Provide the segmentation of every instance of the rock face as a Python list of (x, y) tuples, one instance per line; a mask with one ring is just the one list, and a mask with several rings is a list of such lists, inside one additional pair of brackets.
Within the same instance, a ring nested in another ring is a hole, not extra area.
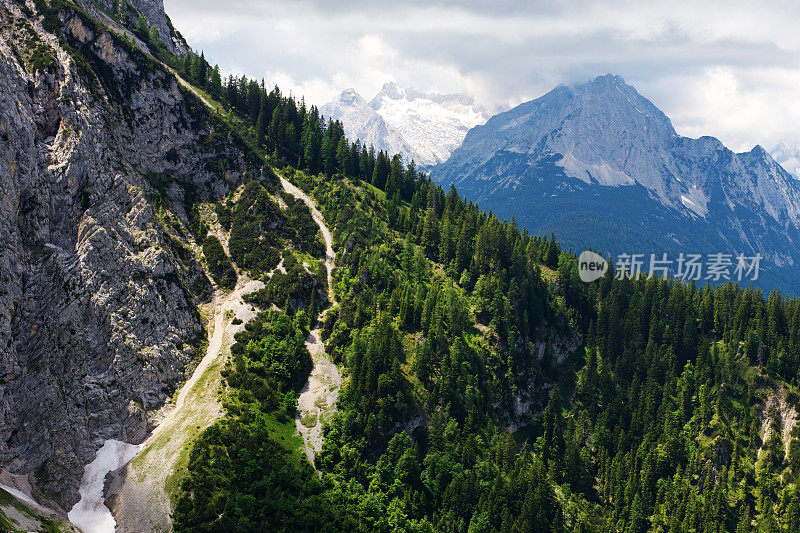
[(183, 55), (190, 49), (181, 35), (174, 28), (164, 9), (163, 0), (129, 0), (120, 2), (119, 0), (79, 0), (79, 4), (88, 12), (100, 20), (104, 20), (104, 15), (109, 14), (120, 15), (124, 12), (124, 16), (129, 22), (128, 27), (134, 27), (140, 14), (146, 18), (150, 26), (155, 28), (161, 40), (169, 52), (179, 55)]
[(486, 121), (486, 112), (475, 103), (471, 96), (464, 94), (431, 94), (401, 87), (395, 83), (387, 83), (375, 97), (368, 103), (352, 89), (346, 90), (334, 101), (320, 108), (323, 114), (342, 121), (346, 134), (353, 139), (357, 138), (367, 145), (374, 145), (377, 150), (383, 150), (391, 154), (400, 153), (407, 162), (413, 160), (423, 168), (445, 161), (453, 150), (458, 147), (469, 129)]
[(393, 155), (397, 153), (401, 154), (406, 161), (421, 161), (422, 157), (410, 146), (396, 129), (388, 125), (382, 116), (375, 111), (361, 96), (351, 88), (342, 92), (337, 99), (323, 106), (320, 111), (324, 116), (341, 121), (347, 136), (353, 139), (359, 139), (365, 145), (374, 147), (377, 152), (381, 150)]
[(160, 406), (182, 380), (205, 332), (195, 305), (210, 294), (210, 286), (190, 246), (186, 211), (192, 203), (218, 197), (238, 185), (245, 170), (257, 176), (262, 165), (227, 127), (215, 118), (162, 67), (81, 12), (65, 5), (42, 14), (7, 0), (0, 0), (0, 281), (0, 467), (15, 474), (34, 474), (37, 488), (67, 510), (77, 499), (82, 470), (106, 438), (140, 443), (148, 431), (147, 412)]
[(678, 136), (667, 116), (618, 76), (606, 75), (579, 86), (557, 88), (542, 97), (495, 116), (484, 125), (473, 128), (447, 162), (432, 169), (432, 178), (446, 185), (454, 182), (461, 193), (503, 217), (514, 217), (534, 232), (556, 232), (562, 242), (575, 247), (590, 247), (615, 254), (620, 253), (762, 253), (767, 260), (761, 281), (763, 287), (778, 287), (792, 293), (800, 289), (792, 268), (800, 259), (800, 184), (759, 146), (746, 153), (734, 153), (713, 137), (694, 139)]

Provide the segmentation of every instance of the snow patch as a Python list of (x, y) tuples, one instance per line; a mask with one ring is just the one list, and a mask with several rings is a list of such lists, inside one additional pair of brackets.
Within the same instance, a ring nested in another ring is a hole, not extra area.
[(111, 512), (105, 504), (105, 499), (103, 494), (106, 474), (127, 464), (138, 452), (141, 446), (130, 444), (116, 440), (110, 439), (105, 441), (102, 447), (97, 451), (95, 459), (86, 465), (79, 491), (81, 498), (68, 513), (68, 519), (84, 533), (113, 533), (116, 528), (116, 522)]
[(38, 507), (38, 504), (28, 495), (21, 491), (17, 489), (4, 484), (0, 483), (0, 489), (2, 489), (9, 493), (18, 499), (30, 505)]
[(621, 186), (633, 185), (636, 181), (628, 175), (613, 168), (605, 162), (594, 164), (585, 163), (579, 160), (571, 154), (565, 154), (558, 163), (564, 170), (567, 175), (577, 178), (591, 185), (593, 179), (601, 185), (614, 187)]
[(692, 193), (694, 200), (688, 196), (682, 194), (680, 197), (682, 204), (688, 209), (699, 216), (704, 218), (708, 213), (708, 211), (704, 197), (701, 191), (696, 188)]

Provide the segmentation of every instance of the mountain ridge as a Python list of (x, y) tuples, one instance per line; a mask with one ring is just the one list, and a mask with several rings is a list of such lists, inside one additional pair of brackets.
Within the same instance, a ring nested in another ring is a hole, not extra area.
[[(644, 225), (645, 211), (660, 212), (665, 224), (662, 235), (642, 234), (637, 226), (630, 229), (643, 240), (656, 243), (656, 249), (642, 252), (661, 252), (691, 245), (704, 252), (763, 253), (777, 268), (797, 264), (800, 239), (800, 184), (758, 144), (750, 152), (734, 153), (714, 137), (689, 138), (678, 135), (668, 117), (620, 77), (609, 74), (577, 86), (560, 86), (541, 97), (492, 117), (486, 124), (473, 128), (447, 161), (431, 169), (431, 177), (444, 185), (452, 183), (464, 194), (502, 216), (515, 216), (533, 232), (542, 230), (571, 233), (565, 225), (569, 213), (606, 210), (609, 202), (617, 206), (614, 224), (624, 222), (627, 207), (639, 226)], [(632, 237), (619, 242), (603, 237), (602, 248), (613, 253), (623, 253), (623, 247), (635, 248), (637, 240)], [(565, 239), (574, 247), (601, 247), (589, 238)], [(630, 191), (621, 190), (633, 186), (643, 187), (643, 194), (633, 203)], [(584, 194), (584, 205), (564, 203)], [(579, 224), (588, 217), (574, 217), (571, 223)]]
[(467, 94), (445, 94), (427, 93), (411, 88), (405, 88), (394, 82), (386, 82), (375, 96), (368, 102), (352, 88), (346, 89), (337, 98), (323, 106), (320, 110), (324, 115), (341, 120), (348, 136), (388, 153), (400, 153), (407, 162), (413, 160), (422, 167), (427, 167), (444, 161), (461, 142), (468, 129), (486, 120), (486, 112), (475, 104), (474, 98)]

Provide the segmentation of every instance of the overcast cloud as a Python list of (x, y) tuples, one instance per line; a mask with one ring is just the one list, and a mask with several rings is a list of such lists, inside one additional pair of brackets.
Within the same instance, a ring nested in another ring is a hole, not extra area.
[(209, 61), (220, 64), (224, 71), (258, 77), (321, 106), (349, 86), (369, 100), (385, 82), (392, 81), (424, 91), (473, 93), (477, 102), (494, 111), (540, 96), (560, 83), (582, 82), (604, 73), (619, 74), (670, 116), (679, 133), (689, 136), (714, 135), (735, 150), (748, 150), (758, 143), (770, 148), (784, 138), (796, 145), (800, 134), (800, 3), (739, 1), (685, 2), (535, 2), (521, 7), (517, 2), (362, 2), (211, 0), (164, 0), (168, 15), (194, 48), (204, 50)]

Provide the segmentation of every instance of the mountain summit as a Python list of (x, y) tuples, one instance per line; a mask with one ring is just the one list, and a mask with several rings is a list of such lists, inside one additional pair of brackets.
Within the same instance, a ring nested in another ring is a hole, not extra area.
[(504, 217), (514, 216), (532, 231), (554, 231), (572, 246), (597, 248), (614, 253), (702, 252), (749, 253), (761, 252), (772, 264), (768, 278), (797, 263), (800, 238), (800, 184), (759, 146), (746, 153), (734, 153), (712, 136), (693, 139), (677, 135), (668, 117), (620, 77), (609, 74), (577, 86), (560, 86), (541, 97), (493, 117), (484, 125), (472, 128), (447, 162), (432, 169), (431, 177), (444, 184), (455, 183), (461, 192)]
[(361, 140), (364, 144), (373, 146), (377, 150), (382, 150), (391, 154), (399, 153), (407, 160), (422, 161), (421, 157), (412, 146), (408, 144), (398, 131), (387, 124), (383, 117), (379, 114), (353, 89), (347, 89), (340, 94), (338, 98), (322, 107), (320, 111), (325, 116), (342, 122), (348, 137)]
[(338, 98), (322, 107), (320, 112), (331, 118), (341, 120), (348, 136), (390, 153), (401, 153), (406, 160), (414, 160), (423, 167), (443, 162), (461, 142), (469, 129), (486, 121), (486, 112), (476, 104), (471, 96), (464, 94), (433, 94), (402, 87), (394, 82), (385, 84), (376, 96), (368, 103), (352, 89), (344, 90)]

